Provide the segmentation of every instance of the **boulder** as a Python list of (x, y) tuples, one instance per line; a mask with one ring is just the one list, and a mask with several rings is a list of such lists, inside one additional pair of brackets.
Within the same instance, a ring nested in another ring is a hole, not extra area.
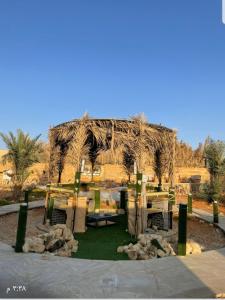
[(186, 255), (193, 254), (199, 254), (203, 251), (201, 251), (201, 247), (198, 243), (193, 241), (194, 240), (188, 240), (186, 244)]
[(72, 249), (71, 252), (76, 253), (78, 250), (78, 245), (75, 245), (75, 247), (74, 245)]
[(49, 252), (53, 252), (58, 249), (62, 247), (63, 245), (64, 247), (65, 241), (63, 240), (57, 239), (53, 239), (46, 247), (46, 248)]
[(126, 254), (129, 249), (129, 247), (127, 246), (123, 246), (123, 250)]
[(63, 229), (59, 228), (58, 227), (55, 231), (54, 229), (54, 237), (57, 239), (61, 238), (63, 233)]
[(117, 253), (123, 253), (124, 251), (124, 247), (123, 246), (119, 246), (117, 249)]
[(138, 251), (132, 250), (128, 250), (127, 252), (129, 259), (133, 260), (137, 260), (138, 255), (137, 252)]
[(138, 238), (138, 242), (135, 244), (130, 243), (129, 245), (125, 246), (120, 246), (117, 248), (117, 252), (120, 253), (125, 252), (131, 260), (142, 260), (151, 259), (157, 257), (163, 257), (172, 255), (176, 255), (173, 249), (169, 243), (164, 239), (163, 239), (161, 235), (155, 233), (153, 234), (139, 234)]
[(74, 237), (71, 230), (69, 228), (65, 227), (63, 230), (63, 233), (62, 238), (66, 241), (73, 240), (74, 238)]
[(71, 256), (71, 252), (73, 251), (63, 248), (64, 247), (60, 248), (61, 249), (57, 250), (56, 255), (59, 256), (66, 257), (70, 257)]
[(158, 249), (157, 252), (157, 256), (159, 257), (163, 257), (168, 256), (165, 252), (160, 249)]
[(74, 238), (73, 240), (71, 240), (66, 243), (69, 249), (73, 249), (75, 246), (78, 247), (78, 240), (77, 242)]
[(31, 238), (27, 238), (23, 246), (23, 250), (25, 253), (30, 252), (43, 253), (45, 249), (44, 240), (38, 237), (35, 237)]
[(52, 226), (52, 230), (61, 229), (65, 230), (63, 229), (67, 228), (66, 224), (57, 224)]

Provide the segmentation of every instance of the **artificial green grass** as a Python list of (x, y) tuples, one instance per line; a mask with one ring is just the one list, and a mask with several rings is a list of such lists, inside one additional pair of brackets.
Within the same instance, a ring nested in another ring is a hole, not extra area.
[(126, 253), (117, 253), (117, 247), (121, 245), (126, 245), (130, 243), (135, 243), (135, 239), (131, 237), (131, 235), (126, 231), (127, 227), (127, 217), (122, 214), (119, 218), (118, 223), (110, 226), (100, 227), (98, 228), (88, 227), (88, 230), (84, 233), (75, 234), (75, 239), (79, 241), (78, 252), (74, 253), (73, 257), (77, 258), (103, 260), (128, 260), (128, 257)]

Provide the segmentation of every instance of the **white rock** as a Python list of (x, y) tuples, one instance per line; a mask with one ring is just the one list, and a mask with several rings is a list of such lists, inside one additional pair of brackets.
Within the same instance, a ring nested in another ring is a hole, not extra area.
[(44, 240), (38, 237), (34, 237), (32, 238), (28, 238), (26, 239), (24, 244), (23, 247), (23, 251), (27, 253), (28, 252), (30, 252), (43, 253), (45, 249), (44, 242)]
[(58, 239), (62, 237), (63, 231), (63, 229), (59, 228), (58, 228), (54, 230), (54, 237)]
[(124, 247), (123, 246), (119, 246), (117, 249), (117, 253), (123, 253), (124, 251)]
[(146, 237), (146, 234), (139, 234), (138, 236), (138, 240), (140, 240)]
[(186, 244), (186, 253), (187, 255), (192, 254), (199, 254), (203, 251), (201, 251), (201, 246), (197, 243), (192, 240), (188, 240)]
[(146, 238), (142, 238), (139, 240), (139, 244), (143, 246), (146, 246), (147, 244), (147, 239)]
[(74, 237), (71, 230), (69, 228), (65, 227), (63, 231), (63, 233), (62, 238), (66, 241), (68, 241), (74, 239)]
[(153, 239), (157, 239), (158, 241), (162, 241), (163, 238), (161, 238), (163, 237), (157, 234), (150, 234), (150, 238)]
[(66, 224), (55, 224), (57, 225), (53, 225), (52, 228), (54, 230), (59, 229), (63, 229), (63, 231), (66, 227), (67, 228)]
[(74, 239), (75, 240), (71, 240), (66, 243), (69, 249), (74, 249), (72, 248), (76, 246), (77, 248), (78, 246), (78, 241)]
[(50, 243), (47, 243), (45, 247), (46, 249), (47, 250), (51, 248), (58, 240), (59, 239), (53, 239), (48, 242)]
[(168, 255), (163, 251), (160, 249), (157, 250), (157, 255), (160, 257), (164, 257)]
[(127, 246), (123, 246), (124, 251), (126, 254), (129, 249), (129, 247)]
[(133, 250), (129, 250), (127, 251), (128, 257), (132, 260), (136, 260), (138, 255), (137, 256), (137, 251)]
[(73, 246), (72, 251), (74, 253), (76, 253), (78, 250), (78, 245), (74, 245), (76, 246)]
[(67, 251), (63, 249), (60, 249), (56, 251), (58, 252), (54, 253), (58, 256), (66, 257), (70, 257), (71, 255), (71, 250), (67, 250)]

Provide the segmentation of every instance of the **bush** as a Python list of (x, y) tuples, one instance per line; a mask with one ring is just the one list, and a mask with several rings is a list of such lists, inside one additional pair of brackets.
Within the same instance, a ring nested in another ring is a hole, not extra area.
[(9, 205), (10, 203), (11, 202), (5, 199), (0, 199), (0, 206)]

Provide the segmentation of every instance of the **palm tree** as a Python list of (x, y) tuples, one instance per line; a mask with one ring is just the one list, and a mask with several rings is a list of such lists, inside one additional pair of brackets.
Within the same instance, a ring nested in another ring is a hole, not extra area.
[(0, 136), (8, 149), (8, 153), (3, 156), (3, 162), (8, 161), (12, 166), (13, 174), (12, 178), (13, 186), (13, 195), (16, 200), (20, 198), (23, 186), (30, 173), (29, 168), (35, 163), (39, 161), (39, 155), (42, 151), (41, 143), (38, 141), (40, 136), (39, 134), (36, 138), (31, 138), (28, 134), (24, 133), (20, 128), (15, 136), (11, 131), (7, 134), (0, 133)]

